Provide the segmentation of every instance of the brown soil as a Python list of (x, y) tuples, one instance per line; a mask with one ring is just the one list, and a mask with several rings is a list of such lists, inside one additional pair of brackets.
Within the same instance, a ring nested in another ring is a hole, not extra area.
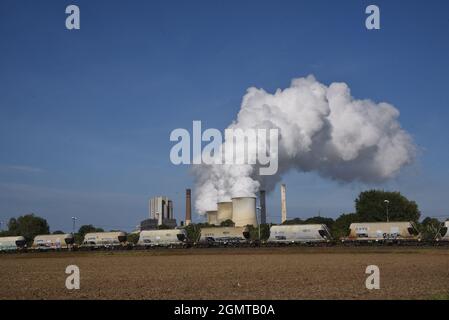
[[(449, 248), (261, 248), (225, 249), (165, 249), (145, 251), (107, 252), (69, 252), (10, 254), (0, 254), (0, 299), (426, 299), (449, 294)], [(65, 287), (65, 267), (74, 264), (80, 268), (82, 289), (69, 291)], [(377, 265), (380, 269), (380, 290), (367, 290), (365, 286), (366, 277), (365, 270), (368, 265)]]

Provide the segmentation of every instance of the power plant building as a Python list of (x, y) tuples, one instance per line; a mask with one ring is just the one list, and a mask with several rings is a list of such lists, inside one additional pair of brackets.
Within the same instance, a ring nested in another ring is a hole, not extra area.
[(152, 230), (156, 229), (161, 225), (165, 225), (171, 228), (175, 228), (177, 225), (176, 220), (173, 216), (173, 202), (168, 197), (164, 196), (159, 196), (149, 199), (149, 219), (142, 221), (140, 226), (141, 230)]
[(150, 219), (154, 219), (159, 221), (158, 225), (162, 224), (162, 221), (166, 219), (173, 219), (173, 206), (172, 202), (168, 197), (164, 196), (157, 196), (159, 197), (154, 197), (149, 200), (149, 215)]

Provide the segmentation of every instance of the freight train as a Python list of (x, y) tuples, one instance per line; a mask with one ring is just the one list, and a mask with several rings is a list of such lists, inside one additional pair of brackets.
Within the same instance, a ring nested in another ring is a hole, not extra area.
[[(133, 244), (127, 242), (127, 236), (125, 232), (107, 232), (87, 233), (82, 244), (77, 247), (72, 234), (45, 235), (36, 236), (31, 247), (27, 250), (25, 237), (0, 237), (0, 252), (27, 251), (113, 249), (141, 249), (161, 247), (179, 248), (194, 247), (222, 247), (227, 246), (234, 247), (257, 246), (306, 245), (336, 245), (340, 243), (344, 245), (356, 245), (391, 244), (402, 245), (406, 244), (415, 245), (421, 243), (421, 236), (413, 222), (377, 222), (373, 223), (352, 223), (349, 228), (349, 235), (338, 240), (332, 238), (331, 233), (325, 224), (271, 225), (269, 238), (265, 241), (250, 240), (250, 232), (248, 227), (212, 227), (202, 228), (197, 239), (189, 239), (185, 229), (154, 230), (141, 231), (137, 243)], [(446, 221), (435, 236), (435, 240), (426, 244), (449, 245), (449, 221)]]

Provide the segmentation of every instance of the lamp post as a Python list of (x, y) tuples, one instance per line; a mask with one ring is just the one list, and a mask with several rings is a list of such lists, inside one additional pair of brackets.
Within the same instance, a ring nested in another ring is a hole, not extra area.
[(388, 200), (384, 200), (385, 205), (386, 203), (386, 208), (387, 222), (389, 222), (389, 205), (390, 201)]
[(75, 225), (76, 221), (78, 218), (74, 216), (72, 217), (73, 225), (73, 230), (72, 234), (75, 235)]

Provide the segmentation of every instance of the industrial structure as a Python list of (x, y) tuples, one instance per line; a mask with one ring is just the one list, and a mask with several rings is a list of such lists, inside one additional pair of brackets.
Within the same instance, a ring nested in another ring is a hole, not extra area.
[(231, 219), (236, 227), (243, 227), (249, 225), (258, 226), (258, 223), (256, 213), (256, 197), (234, 197), (231, 201), (221, 202), (217, 203), (217, 210), (206, 211), (207, 222), (208, 224), (218, 226), (223, 222)]
[(281, 223), (284, 223), (287, 219), (287, 214), (286, 197), (286, 186), (285, 184), (281, 184)]
[(266, 219), (267, 215), (266, 210), (266, 194), (265, 190), (260, 190), (259, 195), (260, 214), (260, 223), (262, 224), (266, 224)]
[(192, 221), (191, 212), (191, 189), (186, 189), (186, 213), (185, 224), (186, 226), (190, 225)]
[(168, 197), (164, 196), (158, 196), (150, 199), (149, 202), (149, 218), (142, 221), (140, 225), (140, 230), (151, 230), (158, 229), (159, 226), (164, 225), (174, 229), (177, 225), (176, 219), (174, 219), (173, 214), (173, 202)]

